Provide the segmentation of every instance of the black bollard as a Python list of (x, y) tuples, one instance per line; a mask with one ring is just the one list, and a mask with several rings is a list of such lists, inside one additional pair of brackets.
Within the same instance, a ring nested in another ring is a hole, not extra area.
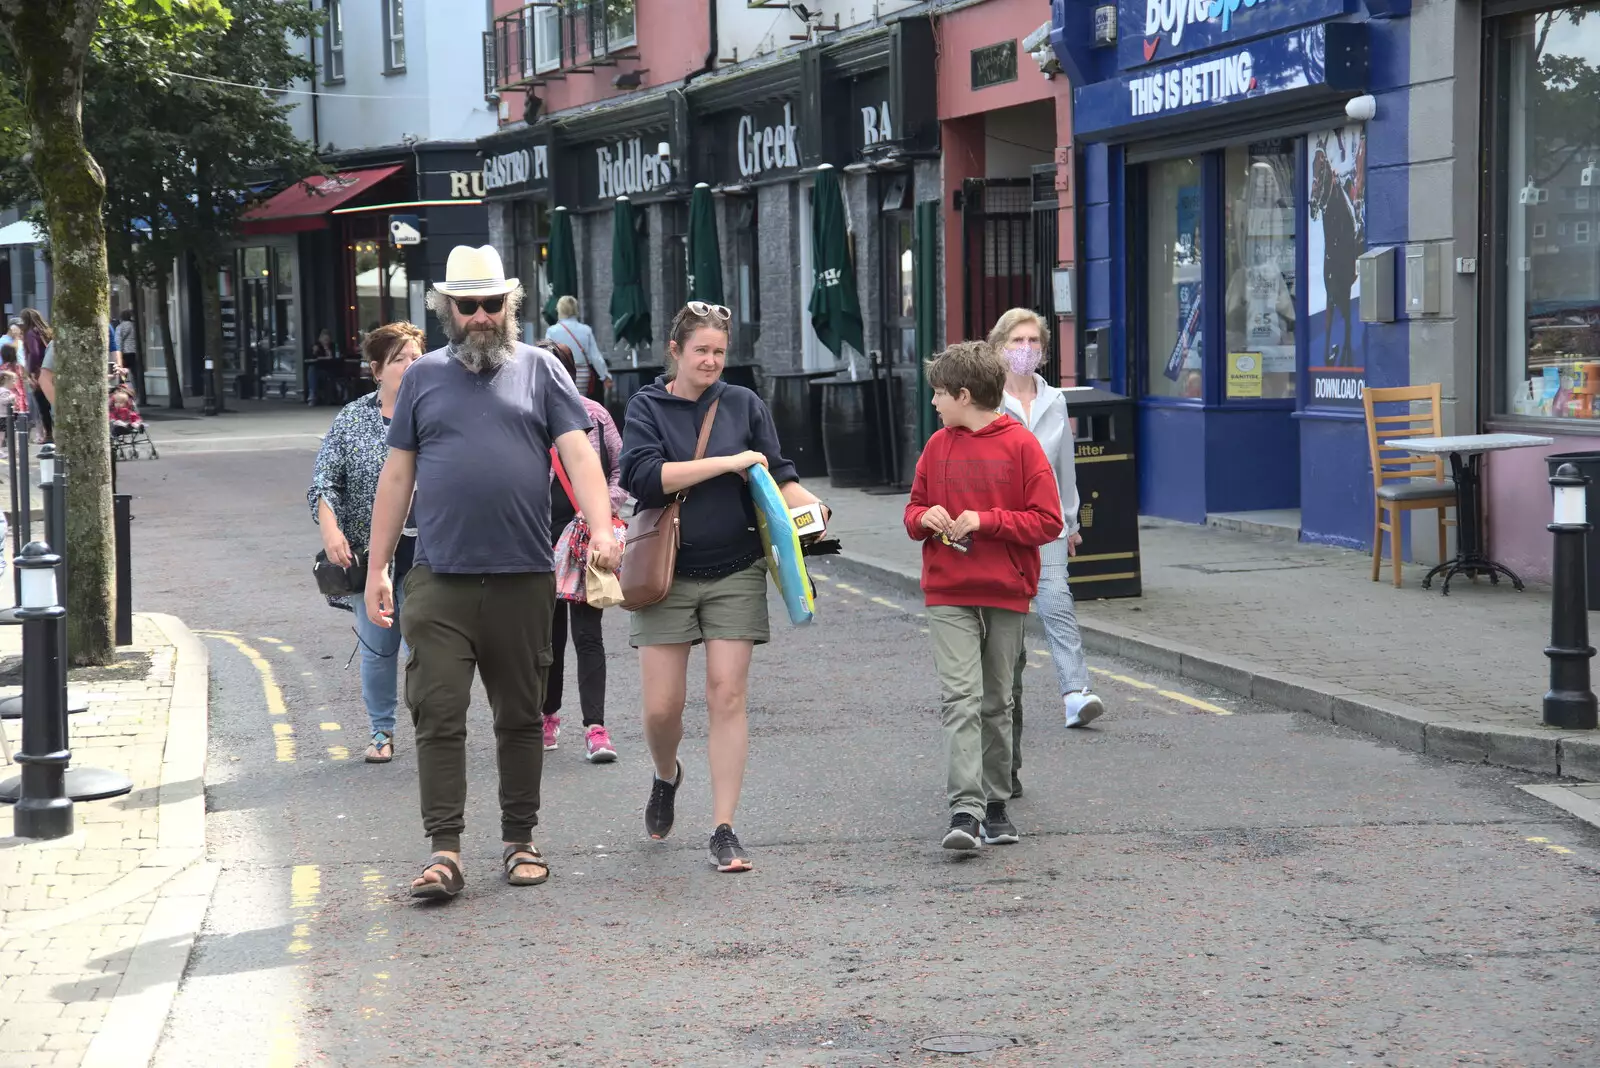
[[(44, 542), (50, 545), (63, 547), (58, 554), (57, 590), (60, 603), (64, 605), (68, 602), (69, 567), (66, 524), (67, 462), (53, 445), (47, 444), (41, 448), (39, 456), (41, 500), (44, 524)], [(61, 683), (65, 688), (69, 656), (65, 613), (59, 622), (61, 648), (63, 652), (60, 665)]]
[(67, 611), (58, 602), (55, 589), (57, 558), (45, 543), (28, 543), (16, 562), (22, 578), (23, 600), (17, 615), (22, 622), (24, 667), (22, 739), (14, 760), (22, 768), (14, 815), (14, 833), (18, 838), (53, 839), (69, 836), (74, 830), (74, 803), (67, 793), (65, 777), (69, 760), (65, 690), (59, 665), (65, 658), (60, 642), (60, 623)]
[(1551, 642), (1544, 652), (1550, 659), (1550, 688), (1543, 700), (1544, 725), (1565, 729), (1593, 729), (1597, 727), (1597, 700), (1591, 686), (1590, 661), (1596, 654), (1588, 639), (1586, 559), (1586, 535), (1591, 526), (1586, 517), (1586, 488), (1590, 480), (1570, 464), (1563, 464), (1549, 480), (1554, 492), (1554, 515), (1548, 529), (1555, 535), (1552, 564), (1552, 611)]
[(115, 639), (117, 646), (132, 645), (132, 631), (131, 532), (131, 495), (116, 494), (113, 499), (114, 505), (116, 582)]

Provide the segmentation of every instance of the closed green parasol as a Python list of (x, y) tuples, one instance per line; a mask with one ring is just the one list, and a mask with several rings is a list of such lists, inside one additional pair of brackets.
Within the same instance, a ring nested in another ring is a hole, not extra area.
[(612, 289), (609, 307), (615, 339), (618, 343), (636, 346), (649, 345), (652, 340), (650, 307), (641, 283), (639, 257), (633, 210), (627, 196), (618, 196), (613, 214)]
[(809, 304), (813, 327), (822, 343), (843, 359), (843, 343), (849, 343), (856, 351), (864, 353), (864, 326), (850, 253), (843, 197), (836, 172), (825, 163), (815, 175), (812, 198), (813, 289)]
[(558, 206), (551, 212), (548, 245), (547, 278), (552, 291), (543, 308), (543, 316), (548, 324), (553, 325), (558, 321), (557, 302), (561, 296), (577, 296), (578, 283), (576, 261), (570, 217), (566, 208)]
[(719, 244), (714, 201), (709, 185), (700, 182), (694, 188), (690, 205), (688, 240), (688, 299), (719, 305), (725, 304)]

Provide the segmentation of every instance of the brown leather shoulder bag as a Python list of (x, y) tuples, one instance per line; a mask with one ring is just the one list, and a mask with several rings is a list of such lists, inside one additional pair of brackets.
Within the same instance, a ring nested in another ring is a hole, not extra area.
[[(673, 500), (664, 507), (638, 510), (629, 520), (624, 543), (624, 555), (620, 578), (623, 595), (622, 608), (631, 611), (654, 605), (666, 598), (672, 586), (679, 544), (679, 512), (688, 490), (676, 494)], [(702, 459), (707, 448), (712, 427), (720, 401), (720, 397), (709, 406), (700, 429), (693, 461)]]

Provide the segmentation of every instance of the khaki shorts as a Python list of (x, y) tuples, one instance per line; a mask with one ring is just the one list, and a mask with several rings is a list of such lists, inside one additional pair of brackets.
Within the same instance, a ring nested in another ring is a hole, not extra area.
[(698, 644), (706, 640), (744, 640), (763, 645), (770, 640), (767, 599), (768, 565), (762, 560), (739, 572), (717, 579), (703, 581), (676, 576), (668, 596), (657, 604), (632, 612), (630, 620), (630, 644), (634, 647), (679, 644)]

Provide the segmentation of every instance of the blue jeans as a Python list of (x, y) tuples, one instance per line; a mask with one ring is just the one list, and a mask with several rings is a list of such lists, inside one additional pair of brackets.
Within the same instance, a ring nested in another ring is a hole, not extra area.
[[(1041, 548), (1041, 573), (1035, 604), (1047, 637), (1062, 696), (1089, 688), (1089, 675), (1068, 578), (1068, 558), (1066, 542), (1059, 539)], [(1023, 724), (1022, 695), (1027, 652), (1025, 647), (1015, 664), (1012, 695), (1013, 779), (1021, 766), (1021, 737)]]
[(383, 628), (371, 622), (363, 605), (358, 601), (355, 607), (357, 633), (360, 639), (361, 689), (372, 733), (382, 732), (392, 736), (395, 728), (398, 687), (398, 659), (404, 645), (398, 619), (404, 596), (401, 584), (395, 586), (395, 603), (394, 626)]

